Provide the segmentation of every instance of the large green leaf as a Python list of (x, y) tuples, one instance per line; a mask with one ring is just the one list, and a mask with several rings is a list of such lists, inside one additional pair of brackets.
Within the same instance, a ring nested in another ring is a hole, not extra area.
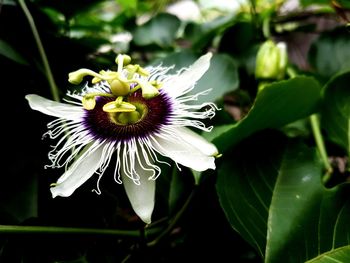
[(329, 252), (324, 253), (313, 259), (306, 262), (307, 263), (341, 263), (350, 262), (350, 246), (345, 246), (333, 250)]
[(222, 158), (222, 164), (218, 169), (217, 191), (219, 196), (220, 203), (232, 227), (249, 243), (258, 251), (262, 258), (264, 255), (266, 240), (268, 212), (277, 173), (276, 168), (280, 166), (281, 160), (285, 145), (285, 138), (279, 134), (269, 137), (258, 135), (253, 140), (249, 140), (235, 148), (236, 150), (230, 154), (224, 154)]
[(226, 154), (223, 158), (223, 164), (218, 171), (217, 190), (221, 204), (232, 227), (242, 235), (265, 259), (267, 263), (281, 262), (300, 263), (313, 259), (323, 253), (330, 253), (337, 248), (348, 245), (350, 241), (350, 202), (348, 195), (350, 188), (350, 184), (343, 184), (328, 190), (321, 184), (322, 166), (315, 150), (295, 141), (288, 143), (281, 137), (273, 135), (269, 137), (259, 137), (246, 141), (238, 146), (231, 155)]
[(346, 72), (335, 77), (326, 85), (324, 95), (324, 103), (322, 109), (321, 122), (322, 126), (327, 132), (328, 137), (334, 142), (342, 147), (350, 154), (350, 93), (349, 85), (350, 81), (350, 72)]
[(220, 152), (224, 152), (230, 148), (233, 145), (257, 131), (268, 128), (275, 128), (280, 127), (310, 115), (315, 111), (320, 99), (320, 94), (321, 88), (314, 78), (301, 76), (289, 80), (277, 82), (268, 85), (258, 93), (256, 100), (252, 108), (246, 117), (221, 134), (213, 140), (214, 144), (219, 148)]
[(319, 161), (315, 150), (299, 145), (291, 145), (284, 154), (282, 163), (278, 170), (278, 174), (273, 193), (269, 211), (268, 228), (266, 252), (266, 262), (280, 262), (281, 257), (285, 259), (285, 262), (303, 262), (317, 256), (322, 253), (349, 244), (350, 231), (350, 227), (348, 223), (350, 219), (350, 202), (348, 196), (349, 189), (350, 184), (345, 184), (331, 189), (327, 189), (322, 185), (321, 180), (322, 166)]
[(175, 16), (168, 14), (159, 14), (143, 25), (136, 28), (133, 36), (133, 40), (136, 45), (143, 46), (155, 44), (161, 47), (168, 47), (172, 45), (175, 38), (180, 25), (180, 20)]

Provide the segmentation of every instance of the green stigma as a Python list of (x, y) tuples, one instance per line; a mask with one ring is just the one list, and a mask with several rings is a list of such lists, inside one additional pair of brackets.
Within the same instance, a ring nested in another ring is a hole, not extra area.
[(112, 113), (117, 112), (132, 112), (136, 110), (136, 108), (133, 104), (126, 102), (123, 101), (123, 97), (121, 96), (119, 96), (116, 100), (105, 104), (103, 107), (103, 111)]

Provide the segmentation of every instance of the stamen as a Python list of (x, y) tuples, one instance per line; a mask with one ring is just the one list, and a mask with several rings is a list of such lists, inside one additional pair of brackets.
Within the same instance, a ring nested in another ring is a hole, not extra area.
[(160, 94), (157, 88), (152, 85), (151, 83), (142, 81), (141, 80), (137, 83), (141, 86), (142, 92), (142, 97), (146, 99), (150, 99), (155, 97), (159, 95)]
[(88, 69), (83, 68), (73, 72), (69, 73), (69, 77), (68, 81), (73, 84), (80, 84), (85, 76), (90, 75), (100, 79), (106, 80), (109, 78), (105, 76), (104, 76), (93, 71)]
[(122, 73), (122, 70), (124, 65), (128, 65), (131, 61), (131, 57), (127, 55), (123, 55), (119, 54), (116, 58), (115, 61), (118, 66), (118, 73)]

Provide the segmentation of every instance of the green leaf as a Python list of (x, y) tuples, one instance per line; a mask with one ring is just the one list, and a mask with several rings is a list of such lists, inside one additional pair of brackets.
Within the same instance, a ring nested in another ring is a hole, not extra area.
[(123, 9), (127, 10), (131, 9), (135, 9), (137, 8), (138, 0), (117, 0), (117, 1), (121, 6)]
[(174, 66), (174, 68), (169, 70), (170, 75), (171, 74), (176, 74), (176, 72), (182, 68), (187, 67), (188, 67), (195, 62), (198, 57), (199, 56), (195, 53), (189, 50), (181, 50), (183, 51), (171, 53), (164, 57), (159, 58), (152, 61), (151, 65), (156, 66), (160, 65), (170, 67), (170, 66)]
[(6, 42), (5, 41), (0, 39), (0, 54), (20, 64), (24, 65), (28, 65), (28, 63), (15, 49), (11, 47), (11, 45)]
[(302, 6), (306, 7), (306, 6), (319, 4), (320, 5), (329, 5), (330, 3), (330, 1), (328, 0), (301, 0), (300, 2)]
[[(338, 4), (343, 8), (345, 9), (349, 9), (350, 8), (350, 4), (348, 0), (337, 0)], [(344, 11), (345, 13), (345, 10)]]
[(335, 76), (330, 82), (326, 84), (324, 94), (324, 101), (322, 109), (321, 122), (322, 127), (325, 129), (330, 140), (331, 140), (342, 147), (350, 154), (350, 91), (349, 87), (350, 79), (350, 72), (346, 72), (346, 73)]
[(315, 258), (306, 262), (307, 263), (339, 263), (350, 262), (350, 246), (345, 246), (330, 251), (322, 254)]
[(309, 60), (311, 64), (315, 69), (316, 73), (328, 78), (337, 73), (345, 70), (350, 68), (350, 49), (349, 51), (350, 40), (348, 31), (344, 30), (336, 30), (334, 31), (325, 33), (319, 38), (313, 44), (310, 49), (309, 56)]
[(202, 133), (203, 137), (205, 137), (208, 141), (212, 141), (215, 138), (221, 136), (221, 135), (235, 127), (235, 125), (233, 124), (223, 124), (225, 125), (214, 126), (212, 130), (209, 132)]
[(2, 5), (11, 5), (15, 6), (16, 5), (16, 1), (12, 0), (3, 0)]
[[(206, 95), (198, 96), (197, 100), (192, 103), (199, 104), (209, 102), (214, 102), (220, 98), (226, 93), (237, 89), (239, 84), (239, 79), (237, 66), (235, 61), (230, 56), (223, 54), (214, 54), (211, 60), (209, 69), (197, 83), (194, 89), (189, 94), (194, 95), (198, 93), (210, 90)], [(166, 57), (155, 61), (151, 64), (156, 65), (162, 64), (164, 66), (176, 66), (168, 73), (174, 74), (182, 68), (190, 66), (198, 57), (195, 53), (185, 50), (185, 51), (173, 53)]]
[(350, 240), (350, 202), (348, 195), (350, 188), (350, 183), (340, 185), (331, 189), (327, 189), (321, 184), (322, 165), (315, 149), (310, 148), (295, 140), (286, 143), (286, 139), (271, 133), (269, 137), (259, 135), (252, 139), (246, 141), (237, 147), (231, 155), (226, 154), (223, 158), (223, 164), (218, 170), (217, 190), (221, 204), (231, 225), (264, 257), (266, 263), (284, 262), (301, 263), (316, 257), (321, 254), (349, 244)]
[[(265, 252), (266, 262), (280, 262), (281, 257), (287, 260), (285, 262), (303, 262), (311, 256), (317, 255), (321, 245), (318, 241), (319, 235), (318, 230), (324, 222), (319, 216), (321, 205), (323, 187), (321, 183), (322, 166), (318, 160), (315, 150), (307, 148), (302, 145), (291, 145), (286, 150), (277, 171), (278, 172), (269, 209), (267, 240), (266, 250)], [(329, 224), (330, 230), (333, 224)]]
[(169, 213), (170, 215), (174, 215), (181, 207), (184, 203), (191, 192), (193, 188), (193, 179), (191, 175), (191, 171), (186, 169), (178, 170), (178, 169), (175, 165), (172, 167), (170, 188), (168, 192), (169, 196), (168, 200), (169, 204), (168, 206), (169, 208)]
[(194, 94), (200, 91), (210, 90), (207, 95), (203, 96), (199, 96), (195, 104), (198, 104), (210, 101), (215, 101), (222, 97), (225, 93), (236, 90), (239, 85), (239, 80), (238, 71), (236, 63), (230, 56), (223, 54), (215, 54), (211, 60), (210, 67), (208, 71), (204, 75), (197, 83), (195, 88), (193, 91)]
[[(272, 136), (261, 136), (259, 133), (253, 140), (249, 140), (235, 147), (235, 152), (224, 154), (222, 158), (222, 165), (218, 167), (217, 191), (220, 203), (231, 225), (243, 238), (257, 250), (262, 258), (264, 255), (266, 240), (268, 211), (272, 196), (272, 192), (277, 175), (277, 171), (275, 167), (279, 167), (281, 162), (281, 157), (283, 153), (285, 145), (285, 138), (279, 134)], [(271, 143), (272, 137), (275, 143)]]
[(143, 25), (136, 28), (133, 35), (133, 40), (136, 45), (140, 46), (144, 46), (148, 45), (155, 44), (161, 47), (168, 47), (172, 45), (174, 40), (177, 36), (176, 32), (178, 31), (180, 24), (180, 20), (175, 16), (168, 14), (159, 14)]
[(175, 210), (177, 207), (179, 200), (181, 197), (184, 190), (184, 181), (183, 181), (177, 168), (178, 167), (173, 167), (172, 171), (170, 187), (169, 194), (169, 211), (171, 215)]
[(225, 29), (231, 27), (235, 22), (236, 15), (227, 16), (221, 16), (211, 21), (206, 23), (198, 24), (192, 23), (187, 25), (185, 29), (185, 38), (189, 39), (192, 43), (192, 48), (196, 50), (202, 50), (210, 42), (217, 36), (222, 33)]
[(87, 12), (91, 12), (91, 10), (97, 9), (101, 6), (101, 2), (102, 4), (107, 2), (108, 1), (98, 0), (86, 0), (82, 1), (72, 1), (68, 4), (64, 2), (60, 1), (45, 1), (45, 5), (42, 4), (41, 7), (46, 6), (44, 7), (49, 7), (55, 9), (59, 12), (63, 14), (67, 19), (67, 20), (73, 17), (73, 16), (81, 14)]
[(214, 139), (213, 143), (218, 147), (220, 152), (224, 152), (241, 140), (247, 137), (257, 131), (269, 128), (278, 128), (314, 113), (319, 101), (321, 88), (314, 78), (301, 76), (291, 79), (273, 83), (267, 86), (259, 92), (252, 108), (248, 114), (242, 120), (238, 122), (230, 129)]

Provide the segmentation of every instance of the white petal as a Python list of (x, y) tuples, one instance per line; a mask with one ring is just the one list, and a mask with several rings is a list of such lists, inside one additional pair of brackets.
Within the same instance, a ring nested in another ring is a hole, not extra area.
[(74, 120), (79, 117), (82, 116), (83, 112), (83, 108), (78, 106), (71, 105), (50, 100), (35, 94), (29, 94), (31, 95), (27, 95), (24, 97), (28, 100), (30, 107), (34, 110), (36, 110), (48, 115), (63, 118), (70, 120)]
[(212, 56), (212, 53), (208, 53), (202, 56), (193, 64), (189, 68), (178, 75), (171, 78), (164, 84), (163, 88), (169, 95), (173, 97), (177, 97), (188, 92), (188, 91), (192, 89), (195, 84), (204, 74), (208, 69), (210, 65), (210, 60)]
[(57, 185), (50, 189), (53, 197), (59, 196), (66, 197), (70, 196), (73, 192), (91, 177), (99, 167), (102, 154), (103, 150), (103, 146), (101, 145), (92, 151), (88, 151), (81, 155), (57, 181)]
[(210, 156), (214, 156), (218, 155), (218, 150), (215, 145), (209, 142), (201, 136), (200, 135), (185, 127), (178, 127), (174, 128), (176, 130), (176, 134), (179, 136), (185, 141), (195, 147), (199, 150), (204, 154)]
[(160, 153), (172, 159), (176, 162), (197, 171), (204, 171), (208, 169), (215, 169), (215, 158), (211, 156), (205, 154), (196, 147), (184, 140), (180, 137), (173, 137), (167, 136), (166, 138), (159, 136), (154, 136), (154, 140), (152, 144)]
[(143, 169), (137, 160), (135, 162), (135, 168), (136, 172), (140, 177), (139, 184), (137, 184), (122, 172), (122, 179), (125, 190), (129, 200), (135, 213), (139, 216), (141, 220), (148, 224), (151, 223), (151, 217), (153, 212), (155, 201), (155, 184), (156, 184), (155, 180), (149, 178), (153, 175), (153, 171)]

